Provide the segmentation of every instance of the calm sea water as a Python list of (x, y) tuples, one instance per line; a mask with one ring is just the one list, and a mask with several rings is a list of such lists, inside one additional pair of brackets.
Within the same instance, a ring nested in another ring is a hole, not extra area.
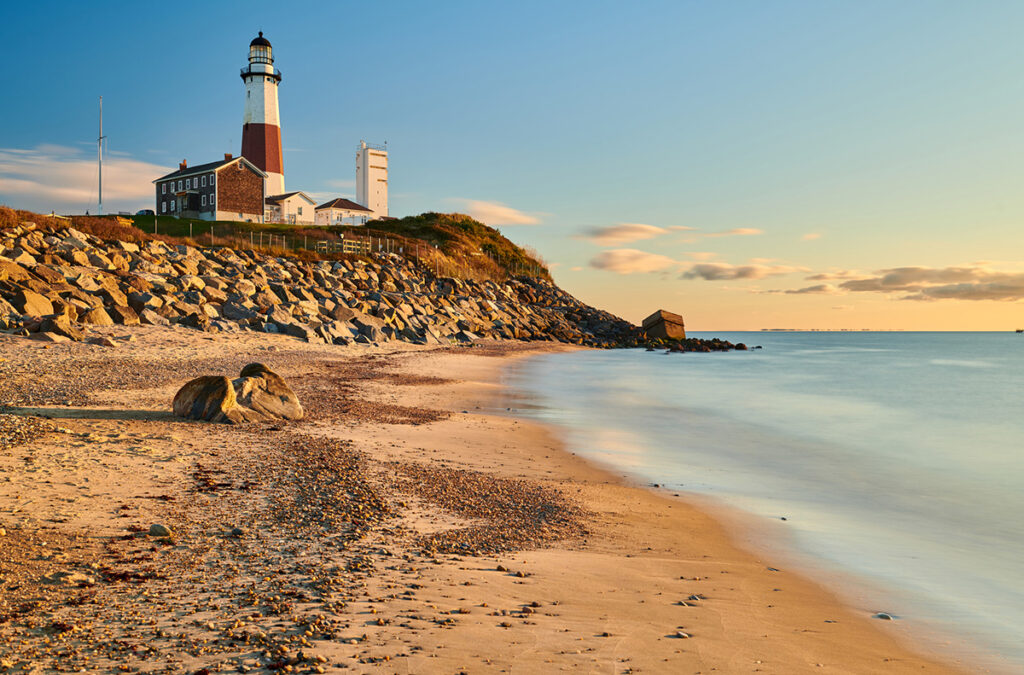
[(765, 347), (761, 350), (718, 354), (670, 354), (639, 350), (593, 351), (544, 355), (523, 361), (508, 374), (511, 386), (527, 401), (518, 412), (560, 425), (573, 451), (673, 489), (710, 495), (747, 512), (784, 522), (796, 551), (864, 582), (873, 611), (886, 611), (911, 625), (940, 627), (958, 647), (994, 654), (1012, 669), (1024, 668), (1024, 366), (1024, 336), (1008, 333), (900, 333), (717, 333), (717, 337)]

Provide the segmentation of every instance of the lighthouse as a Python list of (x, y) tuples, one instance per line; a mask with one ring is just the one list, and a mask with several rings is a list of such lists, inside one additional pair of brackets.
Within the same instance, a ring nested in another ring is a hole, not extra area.
[(280, 195), (285, 192), (278, 101), (278, 86), (281, 80), (281, 72), (275, 68), (271, 44), (261, 33), (250, 43), (248, 65), (240, 71), (245, 85), (246, 93), (241, 155), (268, 174), (266, 181), (266, 192), (267, 196)]

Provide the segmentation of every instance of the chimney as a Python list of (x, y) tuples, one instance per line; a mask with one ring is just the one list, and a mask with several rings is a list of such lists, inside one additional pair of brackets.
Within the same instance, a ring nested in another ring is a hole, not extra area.
[(179, 170), (185, 170), (187, 167), (187, 161), (183, 159), (179, 165)]
[(232, 158), (232, 153), (224, 153), (224, 160), (227, 161), (231, 160)]

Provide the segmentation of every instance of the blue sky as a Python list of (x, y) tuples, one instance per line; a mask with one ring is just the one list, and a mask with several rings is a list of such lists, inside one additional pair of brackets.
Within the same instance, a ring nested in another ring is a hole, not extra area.
[(360, 139), (390, 143), (391, 214), (404, 215), (430, 210), (469, 211), (546, 256), (561, 284), (584, 299), (636, 320), (659, 306), (682, 312), (691, 328), (1011, 328), (1022, 323), (1024, 135), (1024, 4), (1007, 2), (748, 2), (292, 3), (23, 3), (5, 9), (0, 34), (9, 63), (0, 115), (0, 202), (29, 209), (80, 212), (95, 207), (96, 98), (102, 93), (111, 164), (105, 190), (107, 210), (151, 208), (147, 182), (184, 158), (196, 164), (239, 150), (243, 95), (240, 77), (249, 40), (263, 29), (284, 75), (280, 93), (286, 184), (321, 197), (353, 194), (354, 150)]

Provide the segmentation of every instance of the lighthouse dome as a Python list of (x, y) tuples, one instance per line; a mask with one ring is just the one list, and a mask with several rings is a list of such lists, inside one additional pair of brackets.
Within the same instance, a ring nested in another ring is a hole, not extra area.
[(250, 44), (249, 59), (251, 64), (259, 63), (268, 64), (273, 64), (271, 43), (263, 36), (262, 30), (258, 36), (252, 40)]

